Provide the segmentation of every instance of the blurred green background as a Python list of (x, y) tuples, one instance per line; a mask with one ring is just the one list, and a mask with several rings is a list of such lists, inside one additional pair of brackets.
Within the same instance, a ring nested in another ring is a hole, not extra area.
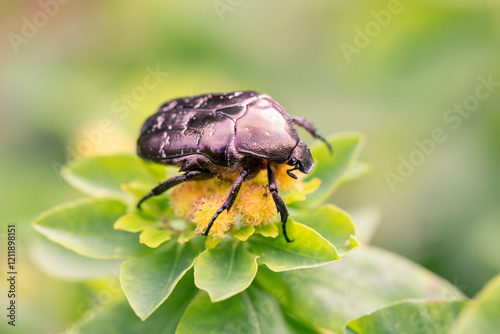
[[(91, 306), (92, 285), (68, 282), (48, 275), (33, 265), (31, 246), (39, 238), (28, 224), (41, 212), (57, 204), (85, 196), (62, 181), (56, 172), (66, 161), (85, 155), (136, 150), (134, 143), (143, 120), (168, 99), (192, 94), (250, 89), (265, 92), (281, 103), (290, 114), (306, 116), (324, 134), (350, 130), (367, 134), (366, 147), (361, 159), (373, 164), (370, 176), (342, 188), (331, 201), (349, 211), (373, 207), (379, 209), (381, 220), (372, 244), (397, 252), (421, 264), (454, 283), (470, 297), (500, 269), (500, 132), (500, 85), (479, 88), (482, 79), (500, 83), (500, 3), (494, 0), (426, 1), (246, 1), (75, 1), (39, 0), (0, 3), (0, 185), (0, 212), (4, 245), (7, 223), (18, 225), (20, 288), (19, 325), (30, 333), (61, 332)], [(425, 141), (437, 127), (443, 130), (447, 140), (436, 144), (431, 154), (420, 159), (410, 174), (390, 187), (386, 172), (397, 174), (400, 161), (418, 157), (416, 141)], [(466, 102), (472, 111), (467, 116), (453, 114), (457, 123), (445, 120), (449, 109)], [(477, 88), (490, 96), (474, 100)], [(3, 301), (7, 283), (0, 282)], [(154, 81), (150, 71), (162, 72)], [(0, 252), (3, 273), (5, 251)]]

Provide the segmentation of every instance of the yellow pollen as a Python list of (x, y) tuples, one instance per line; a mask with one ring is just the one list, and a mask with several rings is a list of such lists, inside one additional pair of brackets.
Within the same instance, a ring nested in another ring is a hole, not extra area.
[(249, 184), (244, 184), (241, 189), (240, 198), (236, 206), (237, 211), (242, 214), (242, 219), (245, 225), (250, 225), (254, 226), (257, 225), (261, 226), (270, 223), (277, 213), (277, 209), (267, 186), (263, 186), (258, 184), (251, 183)]
[[(195, 232), (200, 233), (204, 233), (211, 219), (216, 212), (223, 204), (226, 198), (218, 193), (213, 194), (210, 198), (204, 197), (198, 200), (193, 206), (193, 211), (189, 218), (190, 222), (197, 224)], [(209, 236), (218, 236), (222, 238), (225, 237), (224, 233), (230, 229), (237, 220), (234, 210), (230, 210), (229, 214), (225, 209), (215, 221), (209, 232)]]
[(210, 196), (212, 192), (208, 186), (206, 182), (198, 181), (191, 182), (186, 182), (172, 189), (171, 198), (173, 206), (175, 216), (181, 218), (186, 218), (192, 212), (193, 204), (201, 198), (204, 197)]
[[(277, 215), (277, 209), (267, 184), (267, 170), (263, 169), (255, 178), (243, 183), (235, 202), (229, 213), (225, 210), (218, 216), (209, 232), (209, 236), (224, 238), (226, 232), (231, 229), (234, 224), (241, 220), (240, 226), (260, 226), (270, 224)], [(197, 224), (195, 232), (204, 233), (212, 217), (225, 201), (232, 186), (231, 182), (221, 180), (216, 178), (205, 181), (186, 182), (174, 188), (170, 194), (175, 216), (182, 218), (186, 218), (191, 222)], [(292, 166), (284, 165), (277, 165), (276, 172), (277, 184), (281, 193), (293, 190), (301, 191), (305, 188), (302, 180), (305, 175), (297, 170), (293, 172), (298, 178), (297, 180), (290, 177), (286, 172)]]

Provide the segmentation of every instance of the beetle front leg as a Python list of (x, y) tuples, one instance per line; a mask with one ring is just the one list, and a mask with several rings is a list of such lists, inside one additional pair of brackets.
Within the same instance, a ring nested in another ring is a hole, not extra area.
[(289, 215), (287, 207), (283, 200), (279, 194), (276, 179), (276, 174), (274, 166), (271, 166), (271, 163), (269, 163), (267, 168), (268, 172), (268, 176), (269, 190), (272, 196), (276, 206), (277, 210), (281, 216), (282, 228), (284, 237), (287, 242), (291, 242), (294, 240), (289, 239), (286, 229), (286, 223)]
[(139, 210), (142, 203), (149, 198), (153, 196), (159, 195), (163, 193), (173, 187), (183, 182), (190, 181), (211, 179), (214, 175), (207, 171), (190, 171), (180, 175), (176, 176), (169, 179), (165, 181), (153, 189), (138, 202), (137, 207)]
[(316, 128), (313, 124), (309, 122), (303, 117), (292, 117), (292, 121), (297, 125), (303, 127), (306, 131), (310, 133), (310, 135), (324, 142), (327, 146), (331, 154), (333, 150), (329, 142), (320, 134), (318, 132)]
[(240, 174), (234, 183), (225, 202), (217, 211), (211, 219), (203, 235), (207, 236), (212, 226), (219, 215), (225, 210), (229, 212), (237, 196), (243, 182), (247, 176), (249, 172), (249, 170), (245, 168)]

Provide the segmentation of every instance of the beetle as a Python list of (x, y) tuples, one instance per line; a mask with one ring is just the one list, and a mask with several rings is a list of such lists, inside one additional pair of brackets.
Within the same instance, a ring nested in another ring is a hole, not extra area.
[(141, 158), (158, 163), (178, 166), (183, 174), (168, 179), (154, 188), (136, 204), (139, 209), (144, 201), (153, 196), (161, 194), (171, 188), (186, 181), (204, 180), (216, 177), (234, 182), (224, 203), (212, 217), (203, 235), (207, 236), (217, 217), (225, 210), (229, 211), (234, 203), (243, 182), (254, 178), (260, 170), (267, 169), (269, 190), (281, 217), (283, 235), (287, 242), (292, 242), (285, 231), (288, 212), (286, 205), (279, 194), (276, 179), (276, 166), (283, 163), (294, 167), (286, 171), (291, 178), (297, 178), (291, 171), (298, 170), (306, 174), (310, 173), (315, 165), (307, 144), (300, 140), (295, 125), (301, 126), (314, 137), (323, 141), (332, 153), (331, 145), (317, 132), (316, 128), (303, 117), (291, 117), (280, 104), (269, 96), (252, 91), (241, 91), (226, 93), (214, 93), (170, 100), (163, 104), (156, 113), (149, 117), (142, 126), (137, 143), (137, 153)]

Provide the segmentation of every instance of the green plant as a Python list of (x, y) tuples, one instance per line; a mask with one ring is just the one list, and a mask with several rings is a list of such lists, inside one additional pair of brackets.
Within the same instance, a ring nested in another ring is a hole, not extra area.
[[(127, 300), (118, 298), (93, 316), (77, 323), (77, 331), (83, 333), (134, 333), (140, 331), (148, 333), (337, 333), (444, 333), (451, 327), (465, 302), (462, 293), (452, 285), (422, 268), (398, 256), (367, 245), (370, 236), (364, 236), (364, 246), (347, 255), (352, 250), (360, 246), (351, 216), (336, 206), (324, 203), (339, 186), (367, 174), (368, 166), (356, 161), (363, 144), (363, 136), (356, 134), (339, 134), (328, 139), (336, 151), (332, 157), (324, 145), (315, 146), (312, 150), (317, 166), (298, 190), (291, 187), (283, 196), (290, 210), (289, 233), (296, 241), (287, 244), (273, 216), (264, 218), (242, 206), (238, 217), (220, 218), (225, 229), (213, 228), (215, 232), (206, 238), (198, 234), (194, 225), (185, 219), (194, 201), (195, 209), (190, 221), (200, 224), (204, 219), (193, 217), (197, 212), (205, 212), (210, 198), (199, 200), (196, 194), (202, 184), (150, 199), (139, 212), (135, 207), (136, 202), (157, 183), (175, 172), (172, 168), (146, 163), (135, 156), (126, 154), (88, 158), (73, 166), (63, 169), (62, 175), (72, 185), (93, 197), (56, 207), (42, 214), (33, 224), (34, 228), (49, 239), (65, 247), (54, 250), (60, 258), (84, 268), (81, 272), (82, 279), (108, 273), (105, 268), (120, 265), (120, 281)], [(213, 184), (202, 189), (216, 199), (219, 185)]]

